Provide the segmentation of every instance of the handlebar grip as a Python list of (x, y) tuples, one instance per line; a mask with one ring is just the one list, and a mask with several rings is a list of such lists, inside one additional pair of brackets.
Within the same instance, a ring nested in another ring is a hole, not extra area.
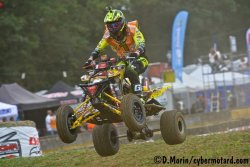
[(134, 58), (138, 57), (138, 54), (135, 52), (133, 52), (129, 54), (129, 57), (133, 57)]
[(91, 65), (83, 66), (82, 68), (86, 69), (90, 69), (94, 67), (94, 66), (90, 64)]

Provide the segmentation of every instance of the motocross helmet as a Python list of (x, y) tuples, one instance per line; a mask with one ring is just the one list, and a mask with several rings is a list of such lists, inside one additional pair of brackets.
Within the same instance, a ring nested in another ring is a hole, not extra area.
[(108, 10), (108, 12), (105, 17), (104, 19), (104, 23), (105, 23), (109, 32), (111, 36), (116, 38), (122, 35), (124, 31), (126, 26), (126, 22), (125, 18), (123, 14), (120, 10), (115, 10), (117, 9), (111, 10), (113, 9), (109, 7), (107, 10)]

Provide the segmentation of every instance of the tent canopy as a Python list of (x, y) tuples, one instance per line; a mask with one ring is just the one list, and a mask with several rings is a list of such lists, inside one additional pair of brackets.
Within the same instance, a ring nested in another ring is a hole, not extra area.
[(203, 84), (202, 81), (199, 80), (189, 75), (188, 75), (184, 72), (182, 72), (182, 78), (183, 82), (182, 82), (177, 79), (173, 85), (174, 90), (186, 88), (188, 90), (192, 89), (195, 90), (199, 90), (203, 88)]
[(0, 119), (6, 117), (4, 118), (8, 118), (13, 117), (14, 119), (15, 121), (18, 115), (18, 113), (17, 106), (4, 103), (0, 102)]
[(70, 93), (71, 92), (75, 90), (74, 88), (68, 85), (61, 81), (59, 81), (49, 90), (42, 96), (44, 97), (53, 99), (57, 99), (59, 100), (61, 104), (70, 104), (77, 103), (77, 99), (79, 98)]
[[(212, 70), (210, 66), (206, 64), (207, 65), (200, 66), (202, 65), (197, 66), (189, 75), (193, 78), (200, 81), (201, 82), (203, 82), (204, 79), (205, 84), (204, 86), (208, 87), (206, 86), (214, 87), (214, 83), (216, 83), (218, 87), (219, 86), (223, 86), (238, 85), (250, 83), (250, 78), (248, 75), (235, 72), (224, 72), (212, 74)], [(203, 75), (204, 74), (206, 75)]]
[(52, 88), (45, 93), (48, 94), (60, 92), (70, 92), (75, 90), (74, 88), (68, 85), (62, 81), (58, 81), (58, 82), (54, 84)]
[(0, 101), (6, 103), (10, 104), (17, 105), (19, 110), (23, 111), (26, 110), (31, 110), (44, 108), (48, 108), (52, 107), (59, 106), (59, 102), (56, 100), (50, 99), (36, 95), (23, 88), (19, 85), (16, 83), (12, 83), (14, 84), (3, 84), (0, 88)]

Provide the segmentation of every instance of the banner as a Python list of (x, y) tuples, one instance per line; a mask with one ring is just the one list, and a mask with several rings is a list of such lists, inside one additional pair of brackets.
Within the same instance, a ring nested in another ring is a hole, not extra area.
[(188, 12), (184, 11), (180, 11), (175, 18), (173, 25), (172, 34), (172, 66), (175, 72), (175, 74), (176, 78), (180, 80), (182, 83), (182, 76), (183, 60), (184, 44), (186, 27), (188, 16)]
[(250, 63), (250, 28), (249, 28), (246, 34), (246, 39), (247, 47), (248, 59), (248, 63)]
[(8, 122), (12, 116), (13, 120), (16, 120), (18, 115), (17, 105), (16, 107), (16, 105), (12, 105), (0, 102), (0, 119), (5, 118), (7, 119)]
[(229, 36), (230, 44), (230, 48), (232, 53), (236, 53), (237, 52), (237, 48), (236, 37), (234, 36)]
[(40, 144), (37, 130), (33, 127), (25, 126), (21, 126), (19, 127), (4, 127), (0, 128), (0, 159), (3, 158), (25, 157), (41, 156), (42, 154), (40, 147)]

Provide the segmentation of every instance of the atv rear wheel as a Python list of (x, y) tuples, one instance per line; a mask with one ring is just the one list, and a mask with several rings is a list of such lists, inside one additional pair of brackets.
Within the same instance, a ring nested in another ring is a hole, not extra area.
[(185, 141), (186, 137), (186, 127), (183, 115), (182, 114), (180, 111), (172, 110), (174, 111), (167, 111), (162, 114), (160, 120), (160, 128), (162, 136), (165, 142), (166, 143), (170, 145), (179, 144)]
[(119, 141), (118, 134), (117, 130), (113, 124), (104, 124), (102, 125), (96, 125), (93, 130), (92, 134), (94, 147), (97, 153), (101, 156), (109, 156), (113, 155), (117, 153), (119, 149)]
[(71, 143), (75, 141), (77, 137), (77, 132), (79, 128), (74, 129), (70, 129), (72, 125), (75, 120), (73, 109), (69, 106), (65, 105), (63, 105), (57, 110), (56, 115), (56, 125), (58, 134), (61, 139), (64, 143)]
[(135, 95), (130, 93), (130, 94), (125, 95), (122, 99), (121, 106), (122, 113), (121, 113), (123, 121), (124, 121), (129, 130), (134, 131), (140, 131), (145, 127), (146, 123), (146, 115), (145, 108), (140, 99)]

